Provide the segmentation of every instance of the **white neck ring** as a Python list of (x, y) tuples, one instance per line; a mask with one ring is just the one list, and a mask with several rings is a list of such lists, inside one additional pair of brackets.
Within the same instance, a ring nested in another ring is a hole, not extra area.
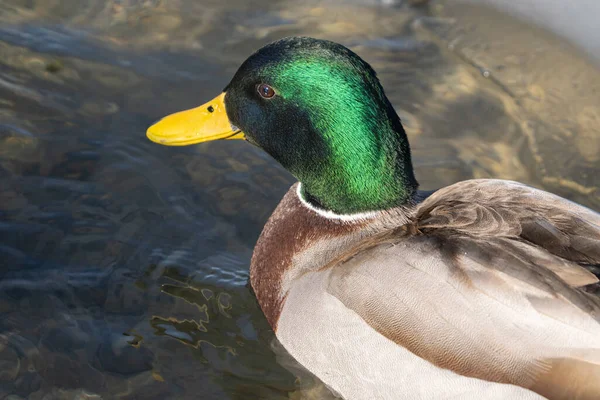
[(316, 207), (303, 198), (301, 191), (302, 184), (299, 182), (296, 192), (299, 199), (304, 206), (321, 216), (328, 219), (342, 221), (346, 222), (359, 221), (373, 218), (379, 214), (379, 211), (368, 212), (364, 213), (346, 214), (337, 214), (332, 211), (326, 210)]

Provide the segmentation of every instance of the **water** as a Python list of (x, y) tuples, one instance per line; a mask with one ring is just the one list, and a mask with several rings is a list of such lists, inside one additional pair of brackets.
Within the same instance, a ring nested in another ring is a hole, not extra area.
[(247, 284), (249, 259), (261, 227), (294, 179), (266, 155), (242, 141), (217, 142), (182, 148), (166, 148), (145, 140), (146, 126), (167, 113), (201, 104), (220, 92), (241, 62), (259, 46), (283, 36), (303, 34), (344, 42), (373, 64), (404, 122), (411, 140), (417, 176), (423, 188), (435, 188), (473, 177), (495, 177), (519, 180), (552, 191), (592, 207), (600, 208), (600, 131), (600, 77), (597, 66), (569, 44), (541, 30), (485, 9), (438, 2), (414, 8), (400, 2), (367, 0), (312, 2), (279, 1), (109, 0), (3, 0), (0, 11), (0, 399), (292, 399), (332, 397), (314, 378), (298, 369), (276, 342)]

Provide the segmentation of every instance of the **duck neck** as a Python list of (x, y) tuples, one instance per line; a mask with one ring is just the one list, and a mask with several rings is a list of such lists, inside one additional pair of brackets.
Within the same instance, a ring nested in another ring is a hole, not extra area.
[(368, 123), (363, 127), (367, 132), (354, 129), (350, 132), (339, 133), (328, 135), (330, 154), (324, 161), (313, 166), (310, 173), (297, 175), (302, 184), (301, 195), (305, 201), (318, 208), (344, 215), (377, 211), (410, 204), (418, 186), (412, 168), (409, 144), (399, 119), (394, 110), (390, 107), (392, 115), (388, 115), (387, 124), (380, 124), (374, 132)]

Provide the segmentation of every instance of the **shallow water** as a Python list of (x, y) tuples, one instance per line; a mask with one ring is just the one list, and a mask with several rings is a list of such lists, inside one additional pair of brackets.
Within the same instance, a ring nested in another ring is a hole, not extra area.
[(435, 188), (473, 177), (495, 177), (519, 180), (555, 192), (596, 209), (600, 208), (600, 75), (597, 67), (571, 45), (527, 24), (504, 17), (492, 10), (435, 2), (424, 8), (390, 1), (310, 2), (281, 1), (105, 0), (3, 0), (0, 9), (0, 398), (59, 399), (272, 399), (327, 398), (322, 389), (309, 375), (293, 371), (293, 361), (279, 348), (247, 285), (249, 259), (261, 227), (294, 179), (264, 153), (241, 141), (218, 142), (183, 148), (166, 148), (145, 139), (145, 127), (167, 113), (197, 105), (217, 95), (242, 61), (259, 46), (283, 36), (304, 34), (343, 42), (374, 65), (411, 138), (417, 176), (423, 188)]

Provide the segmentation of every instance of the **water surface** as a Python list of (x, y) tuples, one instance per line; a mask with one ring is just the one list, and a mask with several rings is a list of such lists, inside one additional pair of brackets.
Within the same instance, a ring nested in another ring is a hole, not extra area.
[(291, 399), (331, 397), (317, 381), (293, 368), (293, 362), (277, 344), (247, 284), (249, 259), (260, 229), (294, 179), (263, 152), (241, 141), (214, 142), (186, 148), (166, 148), (145, 139), (146, 126), (167, 113), (199, 105), (219, 93), (243, 60), (259, 46), (281, 37), (302, 34), (338, 41), (353, 49), (375, 66), (391, 100), (403, 119), (412, 144), (417, 177), (424, 188), (437, 188), (463, 179), (492, 177), (518, 180), (553, 191), (592, 207), (599, 208), (600, 120), (600, 78), (597, 67), (573, 46), (541, 30), (486, 9), (439, 2), (417, 8), (391, 1), (301, 2), (292, 1), (96, 0), (3, 0), (0, 11), (0, 399)]

